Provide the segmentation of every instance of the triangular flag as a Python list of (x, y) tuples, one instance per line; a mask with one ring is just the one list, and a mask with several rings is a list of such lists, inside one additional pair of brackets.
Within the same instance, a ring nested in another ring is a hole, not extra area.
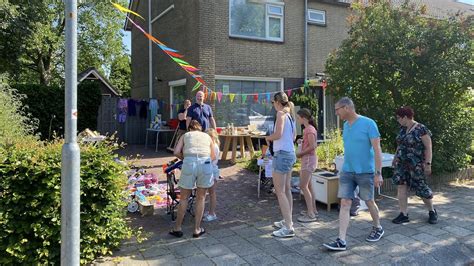
[(305, 87), (300, 87), (301, 92), (304, 92)]
[(141, 15), (120, 5), (116, 3), (112, 3), (112, 5), (113, 5), (118, 9), (123, 12), (127, 12), (135, 15), (143, 19), (144, 20), (145, 20)]
[(245, 103), (247, 98), (247, 95), (245, 94), (243, 94), (241, 95), (242, 99), (242, 103)]
[(254, 102), (258, 102), (259, 95), (258, 94), (254, 94), (253, 96)]
[(217, 92), (218, 103), (219, 102), (220, 104), (222, 97), (222, 92)]
[(327, 81), (325, 80), (323, 80), (322, 85), (323, 90), (325, 90), (327, 86)]
[(288, 89), (287, 92), (287, 96), (290, 97), (292, 93), (292, 89)]
[(269, 103), (271, 98), (270, 93), (266, 93), (266, 99), (267, 103)]
[(229, 98), (231, 103), (233, 103), (235, 95), (236, 94), (229, 94)]
[(194, 91), (198, 89), (199, 89), (199, 88), (202, 84), (198, 81), (194, 86), (192, 89), (192, 91)]
[(216, 98), (216, 92), (212, 92), (211, 97), (211, 101), (215, 100)]
[(176, 111), (179, 112), (179, 104), (176, 104)]

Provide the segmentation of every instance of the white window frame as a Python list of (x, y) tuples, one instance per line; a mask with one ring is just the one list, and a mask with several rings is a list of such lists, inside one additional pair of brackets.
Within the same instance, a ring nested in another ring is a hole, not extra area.
[[(181, 79), (179, 80), (170, 81), (169, 80), (168, 85), (170, 89), (170, 104), (175, 104), (177, 103), (174, 103), (173, 94), (173, 88), (176, 87), (181, 86), (185, 86), (186, 84), (186, 79)], [(171, 110), (170, 113), (170, 119), (176, 118), (175, 117), (174, 110)]]
[(261, 77), (245, 76), (240, 76), (220, 75), (215, 75), (215, 80), (223, 80), (242, 81), (250, 81), (259, 82), (257, 81), (266, 82), (280, 82), (280, 88), (283, 92), (284, 86), (284, 79), (282, 78)]
[[(322, 25), (326, 26), (326, 12), (325, 10), (309, 9), (306, 11), (308, 12), (307, 17), (308, 17), (308, 21), (307, 22), (311, 24)], [(311, 19), (311, 13), (315, 13), (318, 14), (323, 15), (323, 21), (319, 20)]]
[[(231, 4), (229, 0), (229, 19), (228, 17), (229, 25), (229, 36), (234, 37), (246, 39), (263, 40), (271, 41), (284, 42), (284, 22), (285, 12), (284, 8), (285, 2), (276, 2), (262, 1), (265, 6), (265, 38), (249, 36), (236, 34), (233, 34), (231, 30)], [(280, 24), (281, 34), (280, 38), (269, 37), (269, 17), (276, 18), (280, 19)], [(282, 13), (278, 14), (270, 12), (270, 6), (281, 7)]]

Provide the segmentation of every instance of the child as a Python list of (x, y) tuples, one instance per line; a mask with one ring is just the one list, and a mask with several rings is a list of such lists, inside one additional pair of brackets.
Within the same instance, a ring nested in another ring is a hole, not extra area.
[(311, 188), (311, 184), (310, 182), (312, 173), (314, 172), (317, 166), (317, 159), (315, 151), (317, 147), (317, 132), (313, 118), (310, 111), (306, 108), (302, 108), (297, 113), (297, 120), (305, 127), (303, 133), (302, 149), (297, 152), (296, 157), (301, 158), (300, 181), (300, 187), (303, 193), (306, 202), (307, 210), (306, 212), (302, 212), (302, 216), (297, 218), (298, 221), (304, 223), (313, 222), (317, 220), (318, 213), (316, 208), (315, 197)]
[(214, 147), (215, 151), (216, 159), (212, 161), (213, 167), (213, 173), (212, 178), (214, 179), (214, 183), (213, 186), (208, 189), (208, 190), (210, 197), (209, 211), (204, 215), (203, 221), (208, 222), (216, 220), (217, 218), (215, 210), (216, 210), (216, 204), (217, 200), (216, 193), (217, 180), (220, 179), (219, 171), (218, 166), (218, 159), (220, 155), (220, 152), (219, 147), (220, 143), (218, 135), (216, 130), (212, 128), (210, 128), (209, 130), (208, 128), (208, 133), (213, 141), (214, 143)]

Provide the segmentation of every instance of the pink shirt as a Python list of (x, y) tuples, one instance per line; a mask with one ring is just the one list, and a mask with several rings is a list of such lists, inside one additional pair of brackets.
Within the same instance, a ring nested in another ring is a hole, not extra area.
[[(308, 125), (303, 131), (303, 139), (302, 150), (306, 150), (309, 146), (310, 145), (309, 140), (309, 138), (313, 138), (316, 142), (317, 138), (317, 133), (316, 129), (312, 125)], [(305, 156), (314, 156), (315, 154), (315, 150), (312, 151), (314, 152), (307, 154), (303, 155)]]

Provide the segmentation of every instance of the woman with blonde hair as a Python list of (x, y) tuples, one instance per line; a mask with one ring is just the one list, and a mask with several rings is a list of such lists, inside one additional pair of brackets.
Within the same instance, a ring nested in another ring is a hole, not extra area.
[(216, 211), (216, 204), (217, 200), (216, 191), (217, 181), (220, 176), (218, 165), (218, 160), (220, 153), (219, 145), (220, 145), (219, 137), (217, 131), (213, 128), (209, 128), (207, 132), (213, 141), (214, 145), (214, 151), (216, 158), (212, 160), (213, 172), (212, 178), (214, 183), (212, 187), (209, 188), (208, 192), (210, 197), (209, 206), (209, 210), (204, 216), (203, 221), (208, 222), (212, 221), (217, 220)]
[(210, 136), (202, 131), (201, 123), (193, 119), (189, 124), (189, 132), (185, 133), (179, 140), (174, 151), (175, 156), (183, 160), (180, 178), (178, 184), (180, 191), (180, 202), (179, 204), (176, 223), (174, 227), (169, 233), (174, 236), (179, 237), (183, 237), (182, 224), (186, 210), (189, 198), (194, 187), (196, 187), (195, 225), (193, 235), (196, 238), (205, 233), (205, 229), (201, 227), (201, 222), (204, 210), (206, 192), (208, 188), (212, 187), (213, 183), (212, 175), (213, 169), (211, 162), (216, 158), (214, 148), (214, 144)]
[(296, 158), (293, 143), (295, 139), (296, 135), (294, 119), (290, 114), (292, 103), (288, 100), (288, 96), (283, 91), (274, 95), (273, 105), (276, 111), (276, 119), (273, 134), (265, 138), (267, 142), (273, 142), (273, 181), (275, 190), (282, 215), (284, 220), (273, 223), (279, 229), (271, 234), (276, 237), (291, 237), (295, 236), (292, 219), (293, 198), (291, 192), (291, 175), (294, 163), (296, 162)]

